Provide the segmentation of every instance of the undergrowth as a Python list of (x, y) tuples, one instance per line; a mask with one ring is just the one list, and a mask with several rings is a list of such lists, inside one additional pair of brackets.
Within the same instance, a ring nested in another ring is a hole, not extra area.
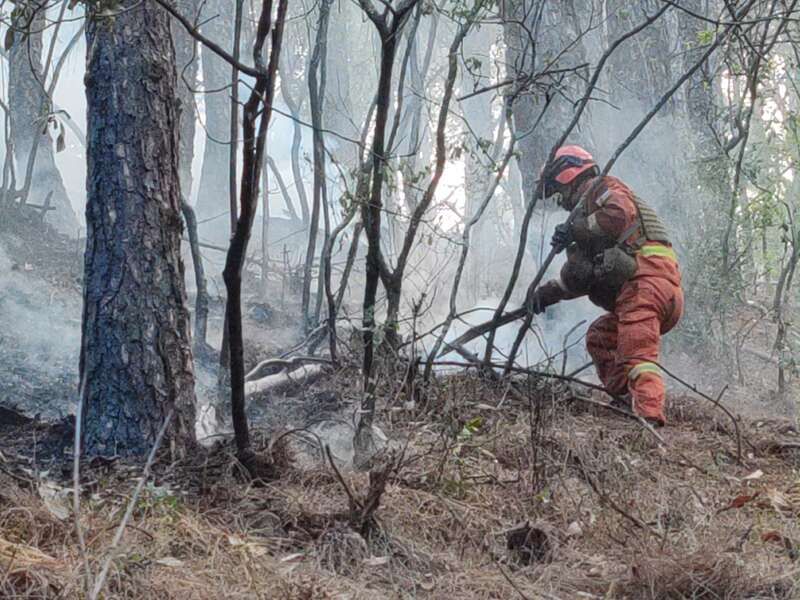
[[(371, 462), (371, 471), (356, 471), (323, 449), (324, 440), (301, 429), (262, 439), (262, 447), (279, 454), (281, 467), (276, 481), (247, 482), (226, 441), (218, 444), (204, 455), (173, 463), (167, 451), (160, 457), (113, 559), (105, 591), (106, 598), (552, 598), (711, 599), (796, 597), (798, 525), (800, 486), (796, 486), (796, 430), (787, 422), (742, 422), (744, 454), (739, 464), (730, 420), (688, 396), (670, 399), (670, 426), (660, 431), (665, 445), (635, 422), (572, 398), (570, 390), (542, 381), (492, 382), (466, 375), (442, 377), (421, 403), (386, 394), (378, 423), (391, 441)], [(85, 598), (87, 573), (98, 575), (141, 466), (97, 460), (83, 464), (80, 524), (86, 539), (86, 553), (81, 552), (71, 507), (69, 471), (30, 455), (11, 450), (0, 458), (0, 593), (7, 598)], [(20, 441), (45, 434), (31, 425), (1, 432)], [(352, 392), (341, 377), (321, 381), (317, 387), (339, 386), (344, 398)]]

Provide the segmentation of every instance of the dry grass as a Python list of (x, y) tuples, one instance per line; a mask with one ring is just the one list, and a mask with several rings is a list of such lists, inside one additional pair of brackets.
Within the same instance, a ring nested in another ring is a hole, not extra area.
[[(406, 447), (401, 466), (394, 471), (367, 539), (353, 529), (348, 497), (333, 470), (316, 456), (283, 469), (280, 479), (259, 486), (245, 482), (222, 447), (200, 462), (171, 465), (163, 458), (137, 509), (113, 564), (106, 595), (110, 598), (533, 598), (725, 599), (797, 597), (796, 543), (800, 544), (798, 521), (772, 508), (767, 489), (788, 490), (796, 481), (794, 452), (764, 441), (793, 439), (783, 423), (744, 424), (746, 464), (738, 465), (726, 418), (689, 399), (676, 399), (671, 407), (673, 425), (663, 431), (669, 447), (661, 448), (636, 423), (560, 401), (561, 391), (537, 384), (525, 393), (531, 402), (515, 400), (500, 386), (461, 376), (436, 389), (427, 415), (394, 410), (383, 415), (381, 427)], [(61, 521), (47, 509), (19, 459), (8, 459), (0, 488), (0, 593), (3, 597), (82, 598), (84, 571), (71, 519)], [(135, 467), (86, 467), (83, 526), (87, 532), (90, 566), (97, 573), (133, 485)], [(507, 530), (527, 521), (538, 529), (536, 551), (508, 549)], [(369, 475), (340, 468), (352, 494), (363, 498), (369, 486)], [(286, 437), (294, 453), (306, 452), (306, 446)]]

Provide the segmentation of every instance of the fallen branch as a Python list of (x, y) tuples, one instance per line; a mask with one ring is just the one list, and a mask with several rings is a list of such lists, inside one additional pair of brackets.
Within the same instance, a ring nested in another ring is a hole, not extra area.
[(486, 334), (503, 326), (527, 316), (527, 311), (523, 306), (521, 308), (505, 313), (501, 317), (484, 322), (471, 328), (453, 341), (446, 343), (448, 349), (439, 355), (445, 354), (459, 346), (462, 346), (476, 338)]
[(277, 393), (290, 386), (296, 384), (306, 384), (311, 382), (322, 374), (323, 368), (321, 364), (303, 365), (292, 371), (284, 370), (277, 374), (271, 375), (252, 381), (246, 381), (244, 394), (245, 398), (249, 398), (255, 395), (267, 393)]
[(282, 371), (291, 370), (306, 363), (327, 364), (332, 364), (331, 360), (327, 358), (308, 356), (297, 356), (289, 359), (279, 358), (275, 358), (267, 359), (257, 364), (245, 377), (245, 381), (251, 381), (257, 379), (260, 374), (265, 370), (270, 368), (281, 367)]
[(80, 459), (82, 444), (82, 433), (83, 411), (85, 402), (86, 382), (86, 374), (84, 373), (81, 380), (75, 418), (75, 427), (73, 451), (73, 515), (78, 542), (86, 578), (86, 591), (89, 592), (93, 575), (89, 562), (85, 535), (80, 520), (81, 507), (80, 496)]

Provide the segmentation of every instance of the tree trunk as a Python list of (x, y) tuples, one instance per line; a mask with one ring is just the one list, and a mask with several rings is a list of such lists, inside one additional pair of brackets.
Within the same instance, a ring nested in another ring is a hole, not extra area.
[[(229, 184), (228, 177), (231, 107), (230, 100), (231, 66), (204, 46), (202, 52), (202, 64), (204, 87), (206, 139), (196, 207), (198, 219), (207, 219), (225, 213), (229, 208)], [(203, 19), (209, 19), (202, 27), (203, 33), (226, 50), (232, 49), (233, 39), (233, 7), (230, 0), (209, 0), (203, 13)], [(228, 240), (230, 219), (214, 220), (205, 227), (207, 235), (218, 241)]]
[[(494, 122), (492, 118), (492, 97), (488, 94), (482, 94), (460, 102), (463, 114), (470, 127), (465, 127), (464, 181), (465, 187), (465, 225), (482, 203), (490, 184), (487, 175), (491, 166), (487, 152), (492, 141)], [(470, 302), (478, 300), (481, 296), (488, 273), (486, 268), (490, 263), (490, 253), (498, 247), (488, 237), (489, 229), (484, 219), (475, 223), (471, 231), (473, 250), (467, 260), (465, 291)], [(463, 51), (466, 56), (476, 57), (479, 63), (471, 66), (471, 74), (462, 76), (462, 94), (472, 91), (473, 77), (478, 86), (488, 84), (491, 76), (490, 66), (492, 41), (490, 28), (481, 28), (472, 32), (464, 40)]]
[[(182, 196), (182, 211), (190, 244), (194, 274), (196, 293), (193, 339), (195, 356), (209, 351), (206, 343), (209, 302), (203, 259), (200, 251), (197, 220), (191, 204), (192, 179), (192, 165), (194, 157), (194, 142), (196, 126), (194, 90), (196, 90), (199, 59), (198, 48), (193, 38), (181, 26), (175, 26), (173, 29), (180, 110), (179, 116), (180, 122), (179, 171)], [(194, 21), (197, 10), (197, 0), (185, 0), (181, 7), (187, 17)]]
[(17, 166), (17, 182), (21, 185), (32, 150), (36, 153), (29, 194), (25, 201), (42, 206), (46, 197), (52, 193), (51, 202), (56, 209), (48, 214), (47, 221), (60, 232), (73, 236), (78, 233), (79, 223), (56, 165), (50, 126), (46, 118), (50, 111), (50, 102), (44, 90), (45, 80), (42, 60), (43, 48), (42, 31), (46, 28), (45, 9), (34, 10), (32, 4), (30, 10), (20, 10), (15, 22), (16, 27), (29, 30), (29, 34), (16, 33), (14, 43), (9, 52), (9, 95), (11, 135), (14, 145), (14, 154)]
[[(271, 33), (269, 65), (264, 74), (257, 77), (249, 98), (244, 106), (242, 132), (243, 145), (241, 186), (239, 196), (239, 211), (223, 271), (223, 277), (227, 291), (226, 316), (230, 347), (231, 404), (232, 418), (238, 457), (255, 477), (259, 476), (258, 463), (250, 446), (249, 430), (245, 410), (245, 379), (242, 316), (242, 276), (250, 237), (257, 210), (260, 180), (264, 159), (268, 127), (272, 112), (278, 61), (288, 1), (280, 0), (275, 23)], [(263, 70), (262, 55), (266, 37), (270, 33), (271, 3), (266, 0), (262, 6), (253, 53), (256, 65)]]
[[(322, 204), (327, 202), (327, 184), (325, 176), (325, 155), (323, 131), (323, 115), (326, 81), (326, 67), (328, 24), (331, 4), (330, 0), (322, 0), (319, 9), (316, 38), (311, 59), (309, 63), (308, 81), (310, 105), (313, 129), (313, 195), (304, 270), (302, 297), (302, 315), (304, 332), (307, 333), (316, 326), (318, 311), (311, 312), (312, 267), (314, 263), (319, 226), (319, 220)], [(320, 281), (322, 276), (320, 268)]]
[(87, 240), (85, 258), (84, 306), (80, 371), (84, 389), (85, 447), (88, 454), (143, 454), (149, 449), (166, 415), (175, 408), (169, 435), (180, 453), (194, 444), (195, 405), (194, 381), (189, 322), (180, 251), (181, 237), (178, 120), (175, 59), (168, 14), (154, 3), (120, 0), (114, 19), (89, 17), (86, 30), (87, 48), (86, 88), (87, 104)]
[[(589, 0), (565, 0), (561, 2), (531, 2), (524, 0), (506, 0), (508, 19), (504, 32), (507, 48), (508, 76), (513, 77), (524, 77), (542, 69), (558, 56), (556, 68), (566, 68), (585, 62), (585, 50), (581, 41), (573, 42), (578, 38), (579, 16), (585, 17), (593, 12)], [(522, 180), (522, 189), (526, 205), (531, 202), (540, 170), (549, 153), (552, 146), (558, 139), (573, 113), (572, 97), (579, 97), (583, 90), (583, 82), (576, 78), (559, 83), (560, 92), (552, 94), (547, 117), (536, 124), (545, 103), (540, 92), (523, 94), (514, 102), (514, 118), (516, 130), (520, 136), (518, 161)], [(578, 131), (574, 131), (569, 143), (582, 143), (582, 137)], [(535, 45), (531, 44), (530, 31), (536, 31)], [(541, 11), (541, 21), (537, 23)]]
[[(191, 194), (193, 181), (192, 174), (192, 165), (194, 157), (194, 142), (196, 126), (196, 119), (194, 91), (197, 87), (200, 56), (194, 39), (181, 26), (173, 26), (173, 33), (178, 83), (178, 96), (180, 103), (180, 129), (179, 170), (182, 195), (187, 202), (191, 203)], [(192, 21), (196, 16), (198, 5), (198, 0), (183, 0), (181, 4), (181, 11)]]

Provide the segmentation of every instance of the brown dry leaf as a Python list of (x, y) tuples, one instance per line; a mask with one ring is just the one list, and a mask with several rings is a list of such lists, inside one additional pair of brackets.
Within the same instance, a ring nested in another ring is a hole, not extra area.
[(753, 494), (742, 494), (736, 497), (731, 501), (729, 505), (719, 510), (718, 514), (728, 510), (741, 508), (753, 500), (758, 497), (760, 492), (756, 492)]
[(790, 558), (794, 561), (799, 557), (793, 541), (789, 537), (782, 535), (778, 530), (773, 530), (762, 534), (761, 538), (763, 542), (772, 542), (780, 544), (787, 553)]
[(773, 530), (762, 534), (761, 539), (764, 542), (783, 542), (783, 536), (777, 531)]

